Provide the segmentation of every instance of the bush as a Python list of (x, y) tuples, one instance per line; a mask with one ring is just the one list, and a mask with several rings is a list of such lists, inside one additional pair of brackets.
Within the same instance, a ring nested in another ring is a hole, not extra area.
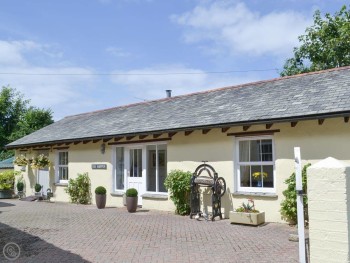
[(101, 195), (105, 195), (106, 193), (106, 188), (102, 186), (98, 186), (95, 190), (95, 194)]
[(10, 171), (6, 171), (1, 173), (0, 174), (0, 190), (10, 190), (14, 188), (15, 176), (19, 174), (19, 172)]
[(17, 186), (17, 191), (22, 192), (24, 188), (24, 183), (22, 181), (18, 181), (20, 182), (17, 182), (16, 188)]
[(164, 184), (167, 190), (169, 190), (170, 199), (173, 201), (176, 208), (175, 214), (185, 215), (190, 213), (190, 188), (192, 173), (190, 172), (186, 172), (179, 170), (172, 170), (167, 176)]
[(37, 183), (37, 185), (36, 183), (34, 187), (35, 191), (36, 193), (37, 191), (37, 193), (41, 191), (42, 187), (41, 185)]
[(126, 195), (128, 197), (134, 197), (138, 196), (138, 191), (134, 188), (129, 188), (128, 190), (127, 188)]
[[(281, 202), (281, 213), (283, 218), (294, 224), (297, 222), (297, 204), (296, 200), (297, 196), (296, 191), (296, 184), (295, 173), (293, 173), (285, 182), (288, 186), (286, 190), (282, 191), (285, 198), (286, 199)], [(302, 172), (302, 182), (303, 192), (307, 194), (307, 168), (312, 164), (308, 164), (303, 167)], [(305, 221), (308, 221), (308, 200), (306, 194), (304, 197), (303, 195), (304, 211), (304, 217)]]
[(75, 179), (69, 179), (69, 183), (67, 188), (64, 190), (69, 194), (72, 203), (83, 204), (90, 204), (91, 202), (91, 186), (90, 179), (87, 172), (83, 174), (78, 174), (78, 177)]

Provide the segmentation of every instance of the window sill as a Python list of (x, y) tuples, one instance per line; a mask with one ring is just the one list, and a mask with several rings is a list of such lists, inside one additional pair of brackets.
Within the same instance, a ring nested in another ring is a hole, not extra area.
[(240, 192), (238, 191), (231, 194), (234, 196), (253, 196), (262, 197), (277, 198), (278, 196), (277, 194), (273, 193), (256, 192)]
[(68, 183), (54, 183), (55, 186), (59, 186), (66, 187), (68, 186)]
[(113, 196), (121, 197), (124, 196), (125, 192), (126, 191), (113, 191), (115, 192), (111, 192), (110, 195)]
[(149, 199), (153, 199), (168, 200), (168, 194), (164, 194), (152, 193), (146, 193), (142, 195), (142, 198)]

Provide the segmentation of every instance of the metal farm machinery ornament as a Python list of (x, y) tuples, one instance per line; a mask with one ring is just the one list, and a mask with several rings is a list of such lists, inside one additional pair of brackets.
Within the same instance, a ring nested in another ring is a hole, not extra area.
[(206, 215), (200, 210), (200, 193), (199, 191), (200, 187), (207, 187), (211, 189), (212, 211), (212, 215), (211, 220), (214, 221), (215, 217), (219, 216), (222, 220), (221, 205), (221, 197), (225, 194), (226, 190), (226, 183), (223, 177), (218, 177), (218, 175), (214, 168), (208, 164), (207, 165), (205, 160), (203, 164), (199, 165), (196, 169), (192, 176), (191, 181), (191, 188), (190, 201), (191, 209), (190, 218), (192, 218), (194, 214), (197, 220), (200, 217), (205, 217), (203, 218), (208, 219)]

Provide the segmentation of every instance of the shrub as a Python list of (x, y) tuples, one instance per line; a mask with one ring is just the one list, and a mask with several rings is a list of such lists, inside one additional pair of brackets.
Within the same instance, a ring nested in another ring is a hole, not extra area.
[(173, 201), (176, 208), (175, 214), (185, 215), (190, 213), (190, 186), (192, 174), (191, 172), (186, 172), (179, 170), (172, 170), (167, 176), (164, 184), (167, 190), (169, 190), (170, 199)]
[(37, 193), (41, 191), (42, 187), (41, 185), (37, 183), (37, 185), (36, 183), (34, 187), (35, 191), (36, 193), (37, 191)]
[[(282, 217), (290, 222), (295, 224), (297, 221), (297, 204), (296, 200), (297, 196), (296, 191), (296, 184), (295, 173), (293, 173), (289, 178), (284, 181), (288, 185), (286, 190), (282, 191), (285, 198), (286, 199), (281, 202), (281, 211)], [(312, 164), (308, 164), (303, 167), (302, 172), (302, 182), (303, 192), (306, 193), (307, 191), (307, 168)], [(306, 194), (304, 197), (303, 195), (304, 211), (304, 217), (305, 221), (308, 221), (308, 200)]]
[(134, 197), (138, 196), (138, 191), (134, 188), (129, 188), (128, 190), (127, 188), (126, 195), (128, 197)]
[(22, 192), (24, 188), (24, 182), (21, 181), (17, 182), (16, 188), (17, 186), (17, 191)]
[(15, 176), (19, 174), (19, 172), (10, 171), (6, 171), (1, 173), (0, 174), (0, 190), (9, 190), (14, 188)]
[(87, 172), (83, 174), (78, 174), (78, 177), (75, 179), (69, 179), (68, 187), (64, 190), (69, 194), (72, 203), (83, 204), (90, 204), (91, 202), (91, 186), (90, 179)]
[(102, 186), (98, 186), (95, 190), (95, 194), (101, 195), (105, 195), (106, 193), (106, 188)]

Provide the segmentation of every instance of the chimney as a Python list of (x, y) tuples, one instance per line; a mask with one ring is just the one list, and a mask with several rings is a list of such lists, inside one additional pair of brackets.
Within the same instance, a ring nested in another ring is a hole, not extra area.
[(166, 90), (166, 97), (169, 98), (171, 97), (171, 94), (172, 90)]

